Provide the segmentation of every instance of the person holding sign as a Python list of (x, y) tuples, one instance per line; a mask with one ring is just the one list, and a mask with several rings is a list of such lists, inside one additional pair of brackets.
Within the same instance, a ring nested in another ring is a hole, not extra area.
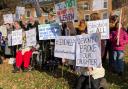
[[(102, 87), (104, 89), (108, 89), (107, 86), (107, 84), (105, 78), (104, 79), (105, 74), (105, 70), (102, 66), (102, 64), (99, 68), (91, 67), (80, 67), (81, 74), (79, 78), (78, 79), (76, 86), (76, 88), (74, 89), (100, 89)], [(81, 33), (81, 35), (85, 35), (86, 34), (85, 30), (86, 26), (83, 25), (80, 31)], [(102, 80), (103, 82), (104, 80), (106, 84), (101, 85)], [(86, 22), (81, 23), (83, 24)], [(87, 44), (89, 44), (88, 42)], [(101, 56), (100, 54), (99, 56)], [(86, 49), (86, 46), (85, 47)]]
[[(15, 73), (19, 72), (22, 65), (24, 63), (23, 67), (24, 65), (24, 71), (28, 71), (28, 69), (30, 62), (30, 58), (32, 55), (32, 51), (30, 46), (29, 48), (26, 44), (26, 35), (24, 31), (24, 29), (22, 29), (22, 46), (21, 44), (18, 48), (17, 46), (16, 57), (16, 66), (15, 66), (13, 71), (11, 72)], [(18, 24), (15, 25), (15, 26), (18, 31), (19, 26), (20, 27), (22, 27)]]
[[(122, 76), (124, 71), (124, 60), (123, 62), (124, 54), (124, 50), (126, 45), (128, 41), (128, 35), (124, 27), (122, 26), (121, 26), (119, 40), (119, 44), (117, 44), (117, 38), (118, 32), (119, 28), (118, 30), (119, 24), (119, 23), (118, 21), (115, 25), (115, 30), (110, 33), (110, 40), (112, 44), (113, 55), (114, 63), (114, 72), (115, 72), (120, 76)], [(122, 23), (120, 24), (122, 25)]]

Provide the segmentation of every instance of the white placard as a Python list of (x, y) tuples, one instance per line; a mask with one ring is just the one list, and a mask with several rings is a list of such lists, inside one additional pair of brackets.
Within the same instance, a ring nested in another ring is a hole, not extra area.
[(7, 35), (7, 29), (5, 25), (1, 25), (3, 26), (0, 26), (0, 31), (2, 34), (2, 36), (6, 37)]
[(101, 33), (101, 39), (109, 39), (109, 19), (104, 19), (104, 20), (90, 21), (87, 22), (87, 29), (89, 34), (94, 33)]
[(101, 44), (100, 44), (101, 42), (100, 35), (96, 33), (93, 33), (95, 34), (78, 35), (76, 39), (76, 66), (87, 67), (101, 67), (102, 63), (101, 62)]
[(67, 58), (65, 59), (75, 60), (75, 47), (76, 37), (74, 36), (60, 36), (56, 38), (55, 41), (55, 46), (54, 55), (55, 57), (64, 58), (64, 59)]
[(6, 14), (4, 15), (3, 16), (4, 21), (5, 25), (7, 23), (13, 23), (14, 21), (13, 20), (13, 16), (14, 18), (13, 14)]
[(16, 45), (22, 44), (22, 29), (20, 29), (18, 30), (12, 31), (12, 44), (13, 46)]
[(12, 34), (8, 34), (8, 46), (12, 46)]
[(60, 24), (41, 24), (43, 25), (38, 25), (39, 35), (39, 40), (46, 40), (51, 39), (55, 39), (56, 37), (61, 35), (61, 29), (59, 25)]
[(27, 46), (35, 46), (36, 44), (36, 28), (32, 28), (34, 29), (30, 29), (29, 31), (26, 31), (26, 38)]
[(26, 14), (25, 13), (25, 7), (23, 7), (17, 6), (16, 9), (16, 13), (22, 15)]

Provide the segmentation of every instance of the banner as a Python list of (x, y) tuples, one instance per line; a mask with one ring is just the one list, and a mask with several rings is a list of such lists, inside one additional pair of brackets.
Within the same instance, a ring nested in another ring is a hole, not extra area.
[(12, 44), (13, 46), (16, 45), (22, 44), (22, 29), (20, 29), (18, 30), (12, 31)]
[(77, 20), (77, 8), (76, 4), (77, 6), (76, 2), (77, 4), (76, 0), (68, 0), (65, 2), (63, 2), (55, 4), (55, 9), (58, 17), (60, 21), (68, 21)]
[(0, 31), (2, 34), (2, 36), (6, 37), (7, 35), (7, 29), (5, 25), (1, 25), (3, 26), (0, 26)]
[(108, 7), (108, 0), (93, 0), (93, 6), (92, 4), (93, 11), (105, 9), (109, 8)]
[(5, 14), (4, 16), (3, 14), (4, 24), (9, 23), (13, 23), (13, 14)]
[(87, 22), (87, 29), (89, 34), (94, 33), (101, 33), (101, 39), (109, 39), (109, 19), (104, 19), (104, 20), (90, 21)]
[(75, 47), (76, 37), (74, 36), (60, 36), (56, 38), (55, 42), (55, 46), (54, 55), (55, 57), (64, 58), (64, 59), (67, 58), (65, 59), (75, 60)]
[(12, 34), (8, 34), (8, 46), (12, 46)]
[(85, 67), (101, 67), (102, 62), (101, 61), (101, 42), (99, 34), (95, 33), (93, 34), (79, 35), (77, 36), (76, 41), (76, 66)]
[(55, 39), (56, 37), (61, 35), (61, 29), (59, 25), (60, 24), (41, 24), (43, 25), (38, 25), (39, 35), (39, 40), (46, 40), (51, 39)]
[(34, 29), (30, 29), (29, 31), (26, 31), (26, 40), (27, 46), (35, 46), (36, 44), (36, 28), (32, 28)]

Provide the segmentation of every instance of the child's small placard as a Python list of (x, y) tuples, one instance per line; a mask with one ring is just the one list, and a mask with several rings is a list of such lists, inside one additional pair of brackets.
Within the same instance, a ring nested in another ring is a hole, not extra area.
[(22, 44), (22, 29), (18, 30), (12, 31), (12, 44), (13, 46), (16, 45)]

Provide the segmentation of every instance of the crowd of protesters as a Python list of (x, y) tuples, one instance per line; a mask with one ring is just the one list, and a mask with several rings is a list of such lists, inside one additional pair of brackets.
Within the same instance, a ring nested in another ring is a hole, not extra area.
[[(102, 57), (102, 62), (103, 62), (107, 63), (106, 61), (108, 61), (108, 65), (109, 65), (108, 67), (111, 72), (111, 73), (115, 73), (120, 76), (123, 76), (124, 70), (124, 53), (125, 47), (128, 42), (128, 37), (127, 28), (123, 25), (125, 24), (121, 23), (120, 35), (119, 40), (119, 44), (117, 44), (118, 36), (119, 21), (119, 17), (117, 15), (113, 15), (109, 17), (110, 23), (110, 39), (104, 40), (101, 41)], [(27, 47), (25, 43), (25, 39), (24, 31), (30, 30), (32, 28), (36, 28), (37, 40), (37, 44), (39, 45), (41, 45), (37, 48), (42, 49), (42, 45), (46, 45), (41, 43), (43, 42), (41, 41), (39, 41), (39, 37), (38, 28), (39, 22), (37, 21), (32, 17), (31, 17), (28, 19), (27, 20), (24, 16), (23, 18), (22, 16), (21, 21), (17, 21), (13, 23), (15, 24), (5, 24), (8, 30), (7, 31), (8, 34), (15, 30), (22, 29), (23, 31), (23, 41), (22, 45), (12, 46), (8, 47), (7, 45), (7, 41), (8, 39), (4, 37), (2, 37), (1, 42), (1, 58), (12, 57), (16, 58), (16, 61), (13, 73), (15, 73), (19, 72), (23, 63), (24, 63), (23, 68), (24, 66), (24, 71), (28, 71), (29, 70), (30, 60), (32, 56), (32, 52), (36, 50), (37, 47), (31, 47)], [(76, 67), (75, 65), (75, 61), (68, 60), (66, 59), (61, 59), (63, 60), (62, 63), (70, 65), (71, 70), (75, 71), (80, 73), (80, 77), (79, 77), (76, 85), (76, 89), (88, 89), (89, 87), (89, 79), (92, 88), (90, 89), (98, 89), (100, 86), (100, 81), (104, 78), (105, 74), (105, 69), (103, 68), (104, 64), (101, 68), (94, 68), (90, 67), (86, 68)], [(79, 20), (79, 25), (76, 27), (75, 28), (72, 21), (62, 23), (61, 28), (62, 28), (61, 31), (63, 36), (69, 36), (82, 35), (87, 34), (87, 25), (85, 21), (86, 20), (81, 20), (80, 22)], [(98, 20), (100, 19), (97, 13), (95, 13), (91, 18), (91, 20)], [(6, 48), (7, 46), (10, 50), (10, 54), (8, 55), (6, 55)], [(48, 55), (55, 55), (50, 53), (49, 53)], [(53, 42), (54, 44), (54, 39)], [(46, 42), (45, 40), (44, 42)], [(109, 60), (106, 60), (107, 59)]]

